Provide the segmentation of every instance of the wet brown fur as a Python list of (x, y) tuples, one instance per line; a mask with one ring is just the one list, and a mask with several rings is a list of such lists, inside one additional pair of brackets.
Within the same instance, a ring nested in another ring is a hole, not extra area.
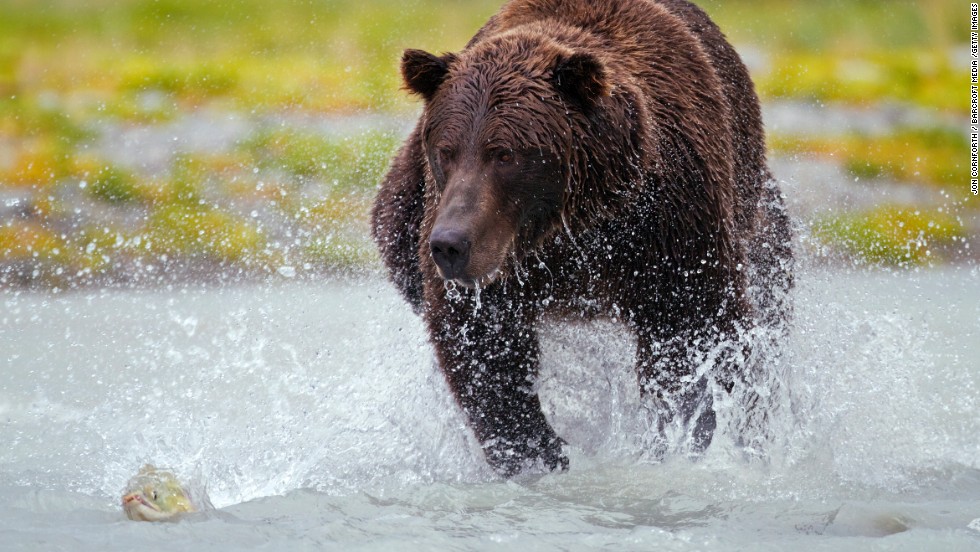
[[(732, 338), (739, 328), (783, 316), (783, 293), (791, 286), (789, 232), (778, 189), (767, 170), (758, 100), (744, 66), (719, 30), (700, 9), (684, 0), (516, 0), (505, 5), (460, 52), (439, 57), (409, 49), (402, 60), (406, 86), (427, 101), (423, 115), (392, 163), (372, 211), (373, 234), (393, 281), (428, 325), (439, 363), (494, 468), (509, 476), (535, 461), (553, 469), (566, 464), (560, 440), (544, 418), (532, 386), (538, 366), (537, 326), (544, 320), (608, 316), (624, 322), (638, 338), (637, 371), (641, 387), (669, 410), (684, 413), (686, 406), (704, 400), (704, 383), (695, 377), (691, 348)], [(479, 291), (458, 288), (461, 299), (452, 300), (428, 247), (435, 220), (463, 221), (474, 229), (474, 274), (496, 265), (501, 271)], [(485, 152), (518, 147), (524, 166), (497, 170)], [(707, 445), (715, 425), (710, 407), (695, 422), (702, 447)], [(722, 378), (733, 379), (736, 364), (722, 361)], [(763, 290), (752, 297), (747, 291), (749, 284)]]

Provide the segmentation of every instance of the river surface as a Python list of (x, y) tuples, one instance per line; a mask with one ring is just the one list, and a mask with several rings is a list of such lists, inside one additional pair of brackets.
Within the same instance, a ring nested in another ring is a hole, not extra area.
[[(420, 322), (378, 275), (270, 285), (48, 293), (5, 291), (0, 301), (0, 550), (630, 550), (905, 550), (980, 551), (980, 272), (973, 266), (910, 271), (803, 270), (796, 293), (795, 323), (771, 376), (785, 393), (773, 402), (774, 441), (763, 456), (746, 456), (723, 430), (701, 460), (647, 455), (628, 339), (608, 324), (546, 331), (540, 389), (548, 417), (570, 444), (571, 470), (504, 481), (488, 470), (437, 370)], [(146, 462), (173, 469), (198, 487), (206, 486), (216, 511), (190, 515), (173, 524), (127, 521), (118, 502), (126, 481)]]

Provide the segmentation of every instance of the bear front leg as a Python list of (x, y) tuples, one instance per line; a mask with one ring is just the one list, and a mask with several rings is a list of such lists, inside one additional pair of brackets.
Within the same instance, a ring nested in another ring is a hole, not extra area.
[(443, 301), (426, 313), (439, 363), (448, 384), (484, 451), (487, 460), (494, 470), (507, 478), (539, 463), (549, 470), (567, 469), (568, 461), (562, 450), (563, 442), (549, 425), (541, 409), (540, 400), (533, 388), (538, 369), (538, 342), (532, 324), (518, 315), (497, 309), (484, 298), (477, 311), (464, 290), (463, 297), (451, 305)]
[(708, 388), (706, 375), (698, 376), (697, 347), (694, 340), (684, 335), (677, 335), (659, 340), (649, 332), (643, 331), (638, 334), (637, 371), (641, 393), (655, 404), (658, 417), (658, 426), (661, 436), (666, 436), (666, 427), (679, 423), (691, 439), (690, 450), (699, 455), (710, 445), (717, 424), (711, 392)]

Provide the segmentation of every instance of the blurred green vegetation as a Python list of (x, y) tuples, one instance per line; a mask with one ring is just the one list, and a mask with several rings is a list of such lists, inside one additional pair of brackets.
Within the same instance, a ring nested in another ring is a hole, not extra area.
[(387, 133), (368, 131), (355, 137), (339, 138), (328, 138), (319, 133), (290, 128), (259, 132), (243, 144), (243, 148), (248, 157), (255, 160), (260, 167), (270, 170), (278, 170), (301, 180), (314, 179), (328, 179), (334, 186), (336, 192), (345, 192), (356, 188), (369, 189), (379, 183), (389, 160), (400, 142), (399, 138)]
[[(419, 0), (389, 3), (381, 0), (268, 1), (148, 0), (3, 0), (0, 4), (0, 96), (23, 112), (34, 113), (38, 96), (47, 93), (61, 97), (61, 115), (107, 114), (138, 118), (143, 110), (151, 117), (177, 112), (163, 108), (190, 108), (218, 99), (240, 109), (356, 110), (404, 108), (412, 104), (396, 92), (400, 85), (396, 62), (402, 49), (411, 46), (437, 51), (459, 49), (502, 2), (498, 0)], [(952, 0), (848, 0), (809, 2), (802, 0), (707, 0), (700, 2), (735, 43), (755, 46), (768, 53), (772, 68), (758, 85), (767, 96), (801, 96), (867, 102), (888, 98), (965, 111), (967, 97), (954, 87), (958, 73), (950, 55), (969, 32), (961, 4)], [(166, 95), (161, 103), (145, 97), (154, 91)]]
[[(500, 5), (502, 0), (357, 0), (238, 0), (0, 0), (0, 210), (0, 265), (19, 266), (12, 280), (59, 286), (73, 279), (111, 277), (117, 266), (163, 266), (185, 258), (226, 267), (246, 265), (273, 273), (285, 265), (324, 267), (364, 264), (375, 255), (364, 235), (370, 197), (400, 139), (398, 132), (373, 130), (339, 133), (289, 121), (379, 113), (404, 120), (419, 108), (416, 100), (400, 90), (398, 59), (404, 47), (422, 48), (437, 52), (459, 49)], [(965, 71), (954, 62), (968, 32), (964, 4), (950, 0), (862, 0), (815, 2), (800, 0), (705, 0), (700, 2), (736, 45), (762, 54), (752, 68), (762, 99), (809, 100), (870, 107), (888, 101), (965, 118)], [(887, 136), (771, 137), (774, 153), (817, 155), (840, 162), (856, 176), (889, 178), (964, 189), (968, 144), (962, 134), (937, 124), (936, 128), (902, 128)], [(159, 168), (136, 159), (120, 160), (99, 139), (108, 132), (167, 125), (207, 111), (243, 115), (253, 128), (230, 147), (176, 152)], [(916, 227), (918, 214), (894, 209), (882, 220), (880, 213), (850, 214), (849, 222), (823, 223), (818, 234), (831, 243), (858, 244), (885, 220), (905, 220), (907, 228)]]
[(970, 175), (969, 158), (969, 140), (963, 131), (942, 126), (929, 128), (899, 128), (890, 134), (883, 136), (852, 133), (841, 136), (796, 136), (792, 137), (770, 136), (770, 147), (778, 151), (807, 152), (836, 159), (853, 175), (860, 178), (888, 177), (892, 179), (944, 186), (954, 190), (969, 182)]
[(439, 50), (463, 44), (496, 8), (496, 2), (432, 1), (385, 2), (378, 0), (281, 1), (245, 0), (232, 1), (184, 0), (5, 0), (0, 3), (0, 97), (20, 103), (19, 110), (30, 110), (32, 99), (45, 92), (59, 95), (64, 110), (73, 115), (116, 115), (140, 117), (141, 105), (155, 117), (160, 107), (145, 106), (147, 93), (163, 93), (167, 106), (186, 110), (215, 100), (237, 109), (291, 109), (308, 111), (404, 108), (410, 104), (395, 93), (400, 84), (396, 61), (407, 44)]
[(391, 132), (371, 131), (349, 136), (327, 136), (306, 130), (257, 130), (233, 151), (176, 155), (162, 172), (149, 177), (90, 155), (77, 155), (69, 168), (59, 169), (67, 177), (46, 187), (30, 186), (30, 200), (23, 205), (23, 214), (0, 223), (0, 265), (15, 266), (19, 271), (0, 273), (0, 282), (59, 287), (119, 279), (118, 266), (140, 269), (153, 268), (138, 277), (154, 282), (163, 270), (208, 268), (233, 274), (276, 273), (286, 266), (306, 266), (309, 271), (365, 265), (375, 257), (368, 239), (365, 218), (374, 190), (399, 142)]
[(941, 262), (947, 249), (955, 245), (964, 234), (961, 222), (955, 217), (941, 210), (925, 210), (904, 208), (886, 204), (865, 213), (847, 213), (824, 217), (814, 223), (814, 234), (817, 239), (841, 246), (844, 252), (849, 253), (868, 263), (879, 265), (908, 266), (934, 262)]

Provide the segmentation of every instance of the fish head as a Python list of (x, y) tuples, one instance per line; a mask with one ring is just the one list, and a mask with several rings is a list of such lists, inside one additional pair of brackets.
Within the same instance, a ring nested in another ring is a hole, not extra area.
[(172, 473), (146, 466), (129, 483), (122, 499), (122, 506), (129, 519), (141, 521), (161, 521), (169, 519), (179, 514), (197, 511), (187, 493)]

